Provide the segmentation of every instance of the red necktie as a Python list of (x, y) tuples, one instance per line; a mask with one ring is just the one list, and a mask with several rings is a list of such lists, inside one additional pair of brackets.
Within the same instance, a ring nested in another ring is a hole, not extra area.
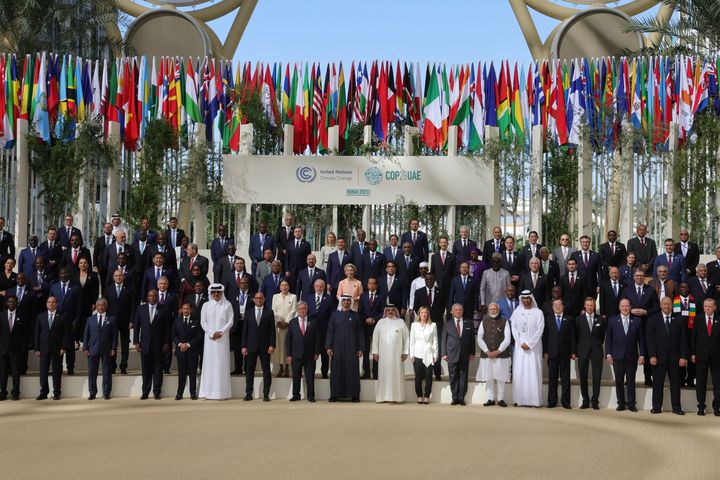
[(570, 276), (570, 287), (571, 289), (574, 288), (575, 281), (574, 274), (575, 273), (571, 273)]
[(240, 288), (240, 285), (241, 281), (240, 283), (241, 278), (242, 278), (240, 274), (237, 274), (236, 277), (236, 283), (238, 288)]
[(77, 249), (74, 249), (73, 252), (73, 264), (77, 264), (77, 260), (78, 254)]
[(301, 319), (301, 330), (303, 337), (305, 334), (305, 320), (303, 319)]
[(668, 268), (672, 268), (672, 264), (673, 260), (672, 259), (672, 255), (669, 255), (668, 258)]
[(457, 331), (459, 338), (461, 335), (461, 329), (460, 320), (456, 320), (456, 325)]
[(712, 319), (710, 316), (707, 321), (707, 329), (708, 335), (710, 338), (712, 331)]
[(194, 257), (192, 257), (190, 259), (189, 268), (191, 271), (194, 263)]

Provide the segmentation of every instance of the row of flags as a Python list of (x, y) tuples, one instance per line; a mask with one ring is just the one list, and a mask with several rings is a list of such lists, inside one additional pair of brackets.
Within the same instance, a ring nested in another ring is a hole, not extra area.
[(668, 146), (671, 122), (677, 123), (681, 142), (691, 132), (694, 118), (711, 104), (720, 116), (720, 102), (709, 100), (718, 98), (718, 58), (662, 57), (558, 60), (529, 63), (483, 62), (457, 65), (408, 63), (380, 61), (352, 63), (346, 74), (343, 64), (257, 64), (228, 62), (209, 58), (127, 57), (101, 61), (44, 52), (19, 59), (14, 55), (0, 55), (0, 146), (11, 147), (17, 135), (16, 119), (28, 119), (41, 141), (72, 141), (78, 125), (90, 118), (105, 122), (119, 122), (125, 148), (138, 149), (150, 119), (164, 119), (180, 133), (204, 123), (207, 141), (221, 143), (226, 150), (239, 150), (239, 127), (248, 120), (242, 109), (250, 95), (259, 95), (263, 113), (273, 128), (294, 125), (294, 153), (323, 153), (328, 151), (328, 128), (338, 126), (341, 148), (353, 124), (370, 125), (378, 141), (386, 145), (397, 125), (417, 126), (423, 144), (434, 151), (447, 149), (450, 126), (457, 126), (458, 146), (469, 152), (478, 152), (484, 144), (486, 126), (498, 127), (500, 141), (529, 146), (533, 126), (542, 125), (542, 131), (561, 145), (576, 146), (582, 135), (589, 135), (594, 148), (615, 148), (623, 121), (644, 132), (643, 147), (658, 151)]

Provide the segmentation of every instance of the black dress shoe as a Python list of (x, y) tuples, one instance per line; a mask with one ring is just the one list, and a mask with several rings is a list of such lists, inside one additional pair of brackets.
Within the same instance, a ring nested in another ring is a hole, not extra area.
[(651, 409), (651, 413), (654, 414), (658, 414), (662, 413), (662, 410), (660, 409)]
[(644, 385), (648, 387), (652, 387), (652, 385), (653, 385), (651, 380), (647, 380), (647, 378), (644, 382)]
[(55, 395), (51, 398), (55, 401), (57, 401), (61, 399), (61, 396), (59, 395)]
[(592, 407), (593, 410), (599, 410), (599, 405), (597, 404), (593, 404)]
[(242, 375), (242, 371), (237, 369), (231, 372), (231, 375), (234, 376)]
[(126, 375), (127, 373), (127, 368), (121, 368), (120, 370), (121, 374)]
[(177, 401), (182, 400), (183, 396), (180, 394), (176, 394), (175, 399)]
[(253, 399), (252, 395), (246, 395), (243, 397), (243, 401), (249, 401), (253, 400)]
[(590, 408), (590, 406), (589, 404), (584, 402), (580, 405), (579, 409), (586, 409)]
[(368, 373), (364, 374), (359, 378), (362, 379), (370, 379), (371, 377), (372, 376)]
[(7, 400), (8, 396), (7, 392), (0, 394), (0, 401), (4, 401)]
[(551, 409), (556, 407), (556, 404), (550, 404), (550, 403), (546, 405), (546, 408)]
[(714, 416), (720, 416), (720, 409), (714, 409)]
[(330, 397), (328, 400), (328, 402), (333, 403), (337, 402), (339, 400), (335, 397)]
[(265, 395), (264, 397), (263, 395), (263, 401), (265, 402), (269, 402), (270, 400), (269, 396)]
[(39, 400), (44, 400), (48, 398), (48, 395), (46, 394), (41, 394), (36, 397), (36, 400), (41, 401)]
[(497, 403), (493, 400), (488, 400), (482, 405), (486, 407), (491, 406), (493, 406)]
[(638, 409), (633, 405), (634, 406), (629, 406), (628, 409), (629, 411), (634, 413), (638, 412)]
[(464, 400), (460, 400), (459, 399), (458, 404), (462, 406), (466, 406), (466, 402)]
[(681, 410), (673, 410), (672, 414), (681, 415), (679, 416), (685, 415), (685, 413), (684, 411), (680, 409)]
[(359, 397), (352, 397), (351, 400), (352, 403), (359, 403), (360, 401)]
[(457, 405), (460, 403), (456, 400), (452, 400), (451, 405)]
[(109, 400), (111, 399), (111, 395), (109, 394), (105, 394), (107, 395), (103, 395), (103, 397), (105, 400)]
[(569, 404), (565, 404), (561, 406), (565, 409), (571, 409), (571, 405)]
[(142, 400), (147, 400), (149, 397), (149, 395), (147, 394), (142, 394), (140, 398)]
[(197, 394), (193, 393), (193, 395), (192, 393), (190, 397), (191, 399), (192, 400), (197, 400), (198, 398)]
[(322, 379), (327, 379), (329, 378), (328, 374), (322, 374)]
[(308, 398), (307, 401), (313, 403), (317, 402), (316, 401), (315, 398)]
[(698, 416), (705, 416), (705, 407), (699, 407), (697, 413)]
[(686, 383), (686, 387), (691, 388), (695, 388), (696, 386), (694, 382), (695, 381), (691, 381)]
[(441, 376), (440, 375), (436, 375), (435, 378), (436, 381), (440, 381), (441, 380)]
[(88, 400), (94, 400), (96, 399), (96, 395), (94, 394), (90, 395), (89, 394)]
[(620, 405), (616, 407), (616, 411), (625, 411), (626, 407), (624, 406), (620, 406)]
[(299, 401), (302, 399), (299, 397), (292, 397), (289, 401), (294, 402)]
[(498, 406), (503, 407), (503, 408), (507, 407), (507, 405), (505, 401), (503, 400), (501, 400), (497, 402)]
[(12, 401), (16, 401), (20, 400), (20, 395), (18, 394), (13, 394), (11, 398)]
[(68, 375), (73, 376), (74, 374), (74, 369), (68, 369), (67, 374)]

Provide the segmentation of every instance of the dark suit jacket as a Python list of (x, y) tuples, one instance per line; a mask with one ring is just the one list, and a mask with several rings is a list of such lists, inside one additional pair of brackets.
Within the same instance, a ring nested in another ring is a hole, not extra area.
[(602, 278), (605, 279), (609, 278), (609, 268), (614, 266), (618, 268), (626, 263), (627, 250), (624, 244), (616, 241), (615, 244), (615, 251), (614, 256), (610, 247), (610, 243), (606, 242), (600, 245), (599, 250), (601, 265), (601, 270)]
[(7, 258), (15, 258), (15, 245), (13, 235), (7, 231), (3, 230), (2, 240), (0, 240), (0, 262), (4, 263)]
[[(445, 261), (443, 265), (440, 251), (433, 253), (431, 260), (431, 270), (435, 275), (437, 285), (442, 290), (447, 290), (456, 270), (456, 257), (449, 251), (447, 251)], [(414, 278), (409, 280), (411, 281), (415, 279)]]
[(607, 325), (605, 344), (605, 351), (606, 355), (612, 355), (614, 361), (625, 359), (632, 361), (637, 361), (639, 357), (645, 350), (645, 333), (640, 318), (630, 315), (630, 320), (627, 334), (625, 334), (621, 316), (617, 315), (609, 318)]
[(322, 349), (320, 342), (320, 337), (317, 332), (318, 328), (317, 321), (313, 321), (309, 316), (305, 319), (305, 332), (303, 336), (299, 317), (292, 318), (289, 323), (285, 340), (285, 348), (286, 356), (290, 356), (295, 360), (310, 360), (321, 353)]
[[(235, 270), (233, 270), (226, 272), (223, 278), (222, 283), (225, 288), (226, 294), (226, 298), (230, 299), (230, 296), (236, 295), (238, 290)], [(258, 289), (257, 283), (253, 275), (249, 271), (244, 271), (242, 276), (248, 280), (248, 290), (252, 296)]]
[(565, 311), (574, 317), (583, 309), (584, 301), (587, 296), (595, 297), (594, 292), (590, 293), (587, 289), (587, 284), (584, 280), (584, 277), (575, 272), (576, 274), (574, 286), (570, 287), (569, 272), (560, 278), (560, 286), (562, 290), (562, 297), (565, 302)]
[(265, 297), (265, 306), (270, 309), (272, 305), (272, 297), (276, 294), (280, 292), (279, 284), (285, 279), (284, 274), (279, 274), (278, 282), (276, 287), (274, 280), (274, 275), (271, 273), (265, 277), (262, 284), (258, 290), (263, 293)]
[(90, 316), (86, 321), (83, 339), (83, 350), (89, 352), (90, 356), (105, 356), (110, 354), (112, 350), (117, 350), (118, 325), (115, 318), (105, 314), (102, 326), (98, 325), (98, 319), (97, 314)]
[(542, 337), (543, 347), (543, 352), (547, 354), (549, 359), (562, 359), (569, 358), (573, 352), (575, 347), (575, 342), (574, 321), (572, 317), (563, 313), (562, 315), (560, 329), (558, 330), (554, 313), (545, 316), (545, 326)]
[[(450, 249), (454, 256), (456, 261), (455, 265), (456, 271), (453, 273), (455, 274), (459, 273), (459, 267), (461, 263), (466, 262), (469, 258), (469, 253), (472, 248), (477, 248), (477, 244), (474, 240), (467, 239), (467, 244), (463, 249), (462, 243), (462, 239), (460, 238), (453, 242), (451, 249)], [(483, 260), (487, 261), (483, 256)]]
[[(153, 244), (156, 242), (157, 234), (157, 232), (151, 229), (150, 229), (145, 233), (147, 234), (146, 239), (148, 245)], [(137, 243), (139, 239), (140, 231), (136, 231), (133, 235), (132, 243), (135, 244)]]
[(378, 291), (385, 296), (387, 303), (394, 305), (399, 309), (405, 309), (407, 305), (407, 289), (405, 280), (396, 274), (390, 290), (388, 292), (387, 283), (387, 275), (378, 278)]
[(374, 259), (371, 260), (370, 251), (366, 249), (362, 259), (363, 271), (362, 281), (364, 289), (367, 289), (367, 283), (369, 278), (373, 277), (377, 279), (384, 274), (386, 262), (385, 256), (379, 252), (375, 252)]
[[(164, 259), (164, 266), (173, 272), (177, 272), (177, 256), (174, 249), (167, 243), (164, 247), (162, 252)], [(145, 268), (153, 266), (153, 259), (156, 253), (160, 252), (160, 245), (156, 244), (151, 244), (147, 250), (147, 263), (145, 264)]]
[(139, 276), (143, 275), (148, 265), (152, 265), (151, 249), (152, 245), (149, 240), (146, 240), (144, 249), (141, 253), (141, 250), (139, 242), (133, 242), (132, 246), (136, 256), (134, 267), (134, 269)]
[(526, 272), (530, 272), (529, 265), (530, 260), (534, 256), (539, 258), (540, 248), (541, 250), (542, 246), (539, 242), (536, 244), (535, 255), (532, 254), (532, 251), (529, 243), (525, 244), (520, 251), (520, 255), (522, 256), (523, 260), (521, 265), (522, 271)]
[(443, 317), (446, 307), (446, 303), (443, 297), (442, 293), (438, 287), (433, 287), (432, 305), (429, 304), (428, 291), (427, 287), (424, 287), (416, 289), (415, 293), (413, 306), (416, 314), (421, 307), (427, 307), (430, 311), (430, 317), (433, 322), (438, 323), (443, 321)]
[[(56, 239), (51, 250), (47, 241), (42, 242), (38, 247), (38, 254), (44, 257), (45, 261), (45, 268), (49, 270), (56, 275), (57, 273), (62, 256), (63, 251), (61, 246)], [(52, 260), (55, 264), (50, 264)]]
[(39, 247), (35, 249), (35, 255), (33, 255), (31, 247), (26, 247), (21, 250), (18, 256), (17, 267), (17, 271), (25, 273), (27, 277), (32, 274), (35, 270), (35, 260), (40, 253)]
[(621, 296), (621, 299), (625, 298), (629, 300), (632, 308), (641, 308), (646, 310), (649, 316), (653, 314), (659, 310), (659, 300), (653, 287), (646, 285), (643, 286), (642, 296), (638, 299), (636, 288), (634, 284), (625, 287)]
[[(700, 252), (698, 244), (694, 242), (688, 241), (687, 255), (685, 257), (685, 263), (686, 273), (688, 277), (696, 276), (696, 268), (699, 263), (700, 256)], [(682, 250), (681, 243), (677, 242), (675, 245), (674, 250), (676, 254), (682, 254)]]
[(60, 268), (65, 268), (69, 271), (70, 276), (73, 281), (78, 281), (79, 276), (78, 262), (79, 264), (80, 259), (84, 258), (88, 261), (90, 269), (92, 269), (92, 260), (90, 251), (84, 247), (80, 247), (78, 250), (77, 262), (73, 262), (72, 257), (72, 248), (68, 248), (63, 251), (60, 264)]
[[(636, 256), (636, 265), (641, 266), (639, 265), (647, 264), (651, 270), (652, 266), (657, 255), (657, 249), (655, 241), (646, 235), (645, 238), (645, 242), (644, 246), (641, 246), (639, 238), (634, 237), (627, 241), (627, 252), (634, 252)], [(650, 273), (649, 271), (645, 273)]]
[(518, 290), (521, 292), (525, 290), (531, 290), (539, 308), (543, 306), (550, 296), (550, 287), (548, 283), (548, 279), (539, 271), (535, 287), (533, 286), (532, 279), (532, 275), (530, 271), (520, 274), (520, 278)]
[(152, 353), (157, 354), (162, 352), (163, 347), (170, 344), (170, 333), (172, 324), (169, 312), (159, 304), (156, 304), (155, 315), (151, 322), (150, 315), (149, 304), (143, 304), (138, 306), (133, 325), (134, 336), (133, 341), (134, 344), (139, 344), (143, 354), (148, 354)]
[[(195, 258), (194, 265), (198, 265), (200, 267), (202, 276), (207, 276), (209, 269), (209, 262), (207, 258), (203, 256), (198, 254)], [(191, 278), (190, 265), (190, 257), (186, 257), (181, 261), (180, 268), (180, 275), (181, 279), (186, 279)]]
[(689, 359), (689, 343), (685, 321), (681, 315), (677, 314), (676, 315), (670, 314), (671, 320), (669, 332), (665, 328), (665, 316), (661, 311), (649, 317), (646, 327), (646, 345), (649, 357), (657, 357), (659, 362), (664, 362), (669, 361), (677, 362), (680, 358)]
[[(180, 247), (182, 238), (186, 235), (184, 230), (177, 228), (176, 231), (177, 238), (175, 239), (175, 243), (176, 247)], [(172, 235), (172, 230), (168, 228), (165, 231), (166, 235), (167, 245), (172, 249), (173, 242)]]
[(368, 242), (363, 242), (363, 248), (361, 254), (359, 242), (354, 242), (350, 247), (350, 251), (352, 262), (355, 266), (357, 270), (355, 277), (361, 280), (361, 282), (364, 277), (364, 266), (363, 259), (365, 254), (368, 250)]
[(618, 278), (618, 293), (616, 298), (612, 285), (612, 281), (610, 279), (602, 281), (600, 288), (600, 306), (601, 314), (606, 318), (620, 314), (619, 313), (619, 302), (622, 298), (624, 290), (622, 283)]
[(73, 328), (74, 328), (79, 319), (81, 295), (79, 286), (76, 285), (70, 282), (65, 295), (62, 294), (61, 282), (58, 281), (50, 287), (50, 295), (54, 296), (57, 300), (57, 310), (65, 315)]
[(505, 251), (504, 240), (503, 238), (500, 239), (499, 246), (499, 252), (495, 247), (495, 241), (494, 237), (484, 242), (482, 249), (482, 258), (485, 262), (489, 264), (493, 254), (496, 253), (502, 253)]
[[(545, 275), (547, 278), (548, 292), (555, 286), (559, 285), (561, 275), (559, 265), (556, 261), (552, 260), (548, 260), (548, 271)], [(541, 259), (540, 271), (544, 273), (543, 265)]]
[(288, 254), (288, 259), (287, 263), (284, 267), (286, 272), (289, 271), (292, 276), (295, 276), (300, 269), (307, 267), (307, 257), (311, 252), (311, 248), (309, 243), (303, 239), (300, 242), (299, 247), (296, 247), (295, 239), (293, 239), (288, 242), (287, 248)]
[(690, 289), (690, 293), (695, 299), (697, 306), (701, 306), (706, 298), (715, 298), (715, 285), (706, 277), (707, 290), (703, 289), (699, 276), (695, 275), (690, 278), (688, 282)]
[(287, 243), (293, 239), (293, 235), (294, 227), (290, 226), (289, 237), (287, 233), (286, 227), (283, 222), (278, 228), (274, 237), (275, 243), (277, 250), (277, 257), (283, 264), (283, 268), (287, 267), (286, 266), (286, 256), (282, 251), (287, 249)]
[(305, 300), (308, 305), (308, 316), (312, 319), (317, 320), (322, 331), (326, 330), (332, 311), (333, 313), (333, 300), (330, 295), (324, 294), (320, 303), (319, 308), (316, 308), (315, 295), (314, 291), (305, 297)]
[(509, 272), (511, 276), (514, 275), (519, 275), (525, 270), (523, 265), (524, 259), (522, 255), (514, 251), (513, 250), (512, 263), (508, 263), (507, 251), (503, 250), (501, 253), (502, 258), (501, 263), (501, 267)]
[(478, 294), (479, 282), (475, 279), (468, 275), (466, 286), (467, 287), (463, 288), (462, 277), (459, 275), (452, 279), (448, 295), (446, 301), (447, 311), (451, 310), (453, 304), (458, 303), (463, 305), (464, 311), (463, 316), (467, 319), (473, 318), (473, 311), (477, 309), (478, 299)]
[[(420, 261), (427, 261), (429, 253), (429, 246), (427, 234), (418, 230), (416, 237), (416, 242), (413, 244), (412, 253), (414, 256), (420, 259)], [(401, 246), (406, 242), (412, 243), (412, 231), (408, 231), (403, 233), (399, 244)]]
[[(106, 268), (110, 278), (110, 273), (115, 271), (117, 268), (117, 262), (118, 246), (116, 243), (105, 249), (104, 258)], [(127, 258), (127, 267), (132, 270), (134, 268), (136, 261), (136, 253), (132, 245), (125, 243), (122, 248)], [(106, 282), (113, 280), (111, 278), (106, 280)]]
[(697, 362), (716, 363), (720, 363), (720, 316), (718, 311), (716, 311), (713, 318), (711, 335), (708, 335), (707, 326), (707, 319), (704, 312), (698, 313), (694, 322), (694, 327), (691, 333), (691, 339), (690, 350), (692, 355), (695, 355)]
[[(672, 262), (672, 266), (668, 268), (668, 278), (672, 280), (677, 284), (687, 281), (688, 278), (686, 269), (685, 260), (682, 254), (673, 254)], [(656, 271), (659, 266), (664, 266), (668, 267), (668, 263), (667, 254), (663, 253), (655, 258), (653, 266), (653, 276), (656, 276)]]
[(114, 282), (105, 287), (103, 291), (103, 297), (107, 300), (108, 304), (107, 314), (114, 317), (116, 319), (118, 326), (125, 326), (133, 322), (133, 315), (136, 309), (133, 306), (134, 293), (124, 282), (118, 298)]
[(29, 287), (34, 290), (35, 288), (40, 287), (40, 292), (33, 292), (36, 304), (42, 309), (45, 308), (45, 302), (50, 292), (50, 287), (56, 280), (56, 278), (50, 269), (46, 269), (41, 273), (36, 272), (26, 279)]
[(606, 327), (606, 321), (599, 315), (595, 314), (593, 317), (593, 325), (591, 330), (588, 324), (586, 314), (582, 311), (574, 320), (575, 343), (573, 351), (579, 359), (585, 359), (590, 358), (602, 360)]
[(17, 355), (25, 353), (25, 340), (28, 332), (27, 331), (30, 327), (30, 317), (24, 317), (17, 308), (15, 311), (15, 319), (11, 331), (8, 321), (8, 310), (0, 311), (0, 357), (10, 353)]
[(365, 325), (365, 320), (370, 317), (374, 318), (377, 323), (384, 315), (384, 308), (386, 304), (386, 297), (378, 291), (375, 292), (374, 302), (370, 304), (369, 293), (370, 292), (366, 291), (360, 295), (358, 312), (360, 313), (362, 323)]
[(439, 346), (440, 352), (440, 356), (447, 356), (447, 363), (455, 363), (460, 362), (463, 358), (467, 361), (470, 355), (474, 355), (475, 349), (475, 337), (473, 332), (472, 321), (464, 317), (462, 325), (462, 336), (458, 337), (457, 329), (453, 317), (449, 313), (442, 330), (441, 341)]
[(271, 234), (267, 233), (266, 232), (263, 243), (260, 242), (259, 234), (252, 235), (250, 239), (249, 252), (249, 256), (252, 262), (252, 269), (254, 272), (258, 262), (263, 260), (263, 250), (270, 248), (273, 252), (273, 257), (274, 257), (276, 248), (275, 247), (275, 240)]
[(383, 254), (385, 258), (385, 263), (389, 262), (390, 261), (397, 262), (399, 258), (403, 256), (403, 251), (400, 244), (399, 246), (398, 244), (396, 252), (396, 254), (393, 258), (392, 251), (392, 247), (389, 246), (384, 248), (383, 253)]
[[(200, 323), (200, 315), (195, 316), (191, 315), (189, 318), (189, 324), (185, 326), (184, 317), (180, 316), (174, 319), (171, 334), (172, 341), (176, 346), (175, 355), (198, 355), (202, 349), (204, 338), (204, 332)], [(181, 343), (190, 343), (190, 348), (185, 352), (181, 352), (178, 346)]]
[(333, 290), (337, 289), (339, 282), (345, 278), (344, 269), (345, 266), (352, 261), (352, 257), (346, 249), (343, 253), (343, 258), (341, 263), (337, 252), (332, 252), (328, 257), (326, 275), (328, 284), (332, 286)]
[[(147, 298), (147, 292), (153, 289), (157, 289), (157, 281), (155, 271), (155, 266), (148, 268), (144, 271), (142, 278), (140, 290), (141, 299), (144, 300)], [(174, 276), (172, 270), (163, 266), (160, 277), (165, 276), (169, 279), (169, 290), (173, 291), (177, 291), (177, 288)]]
[(35, 328), (34, 341), (35, 351), (42, 355), (57, 354), (65, 347), (69, 340), (70, 322), (65, 315), (56, 310), (52, 326), (50, 327), (48, 321), (48, 315), (47, 311), (39, 314), (36, 320)]
[(84, 243), (81, 231), (77, 228), (73, 226), (71, 229), (70, 235), (68, 236), (67, 227), (63, 225), (57, 229), (57, 241), (61, 246), (66, 248), (70, 248), (70, 239), (72, 235), (80, 235), (81, 246)]
[(410, 256), (409, 267), (406, 257), (402, 253), (396, 257), (397, 275), (406, 280), (408, 285), (419, 276), (419, 265), (422, 261), (413, 255)]
[(274, 315), (272, 309), (268, 308), (264, 308), (259, 324), (258, 324), (255, 313), (255, 306), (254, 304), (247, 307), (243, 324), (241, 348), (245, 348), (250, 352), (266, 352), (270, 346), (276, 347), (276, 332)]
[(584, 277), (586, 285), (586, 292), (594, 297), (599, 283), (599, 278), (601, 263), (599, 254), (590, 250), (588, 264), (589, 266), (585, 267), (582, 250), (574, 251), (570, 258), (576, 259), (577, 265), (577, 272)]
[[(106, 270), (106, 265), (104, 261), (106, 246), (106, 238), (104, 234), (97, 237), (93, 247), (92, 257), (93, 265), (97, 267), (103, 274)], [(114, 235), (111, 234), (110, 237), (111, 238), (110, 245), (114, 242)], [(104, 282), (105, 278), (100, 279)]]
[(297, 276), (295, 292), (297, 298), (302, 298), (309, 294), (314, 292), (314, 284), (316, 280), (321, 279), (326, 281), (326, 275), (324, 271), (316, 266), (313, 270), (313, 277), (310, 278), (308, 269), (307, 267), (303, 268), (297, 272)]

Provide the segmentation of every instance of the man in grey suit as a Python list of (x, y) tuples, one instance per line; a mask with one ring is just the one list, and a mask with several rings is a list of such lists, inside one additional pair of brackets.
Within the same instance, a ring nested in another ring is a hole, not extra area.
[(577, 249), (569, 245), (570, 241), (570, 238), (568, 234), (562, 234), (560, 238), (560, 246), (556, 248), (552, 251), (553, 258), (558, 264), (560, 271), (560, 277), (564, 276), (566, 272), (566, 263), (572, 254)]
[(647, 236), (647, 227), (643, 224), (639, 224), (636, 229), (637, 236), (628, 240), (627, 245), (627, 252), (634, 252), (636, 257), (636, 265), (644, 270), (646, 275), (650, 275), (652, 273), (652, 269), (657, 253), (657, 247), (655, 241), (651, 238)]
[(465, 405), (464, 397), (467, 391), (468, 372), (469, 362), (474, 356), (475, 339), (473, 332), (471, 320), (463, 319), (463, 305), (456, 303), (451, 307), (451, 314), (445, 322), (441, 338), (440, 351), (443, 359), (447, 362), (452, 396), (452, 405)]
[(273, 250), (269, 248), (264, 250), (263, 255), (263, 260), (257, 263), (255, 277), (257, 281), (257, 285), (262, 285), (264, 278), (271, 273), (271, 266), (273, 259)]
[(84, 334), (83, 349), (88, 361), (88, 376), (89, 400), (95, 400), (98, 391), (97, 379), (100, 362), (102, 361), (102, 369), (103, 377), (102, 386), (104, 399), (109, 401), (112, 387), (112, 357), (116, 356), (118, 329), (115, 317), (107, 315), (108, 302), (102, 297), (95, 302), (96, 314), (87, 319)]

